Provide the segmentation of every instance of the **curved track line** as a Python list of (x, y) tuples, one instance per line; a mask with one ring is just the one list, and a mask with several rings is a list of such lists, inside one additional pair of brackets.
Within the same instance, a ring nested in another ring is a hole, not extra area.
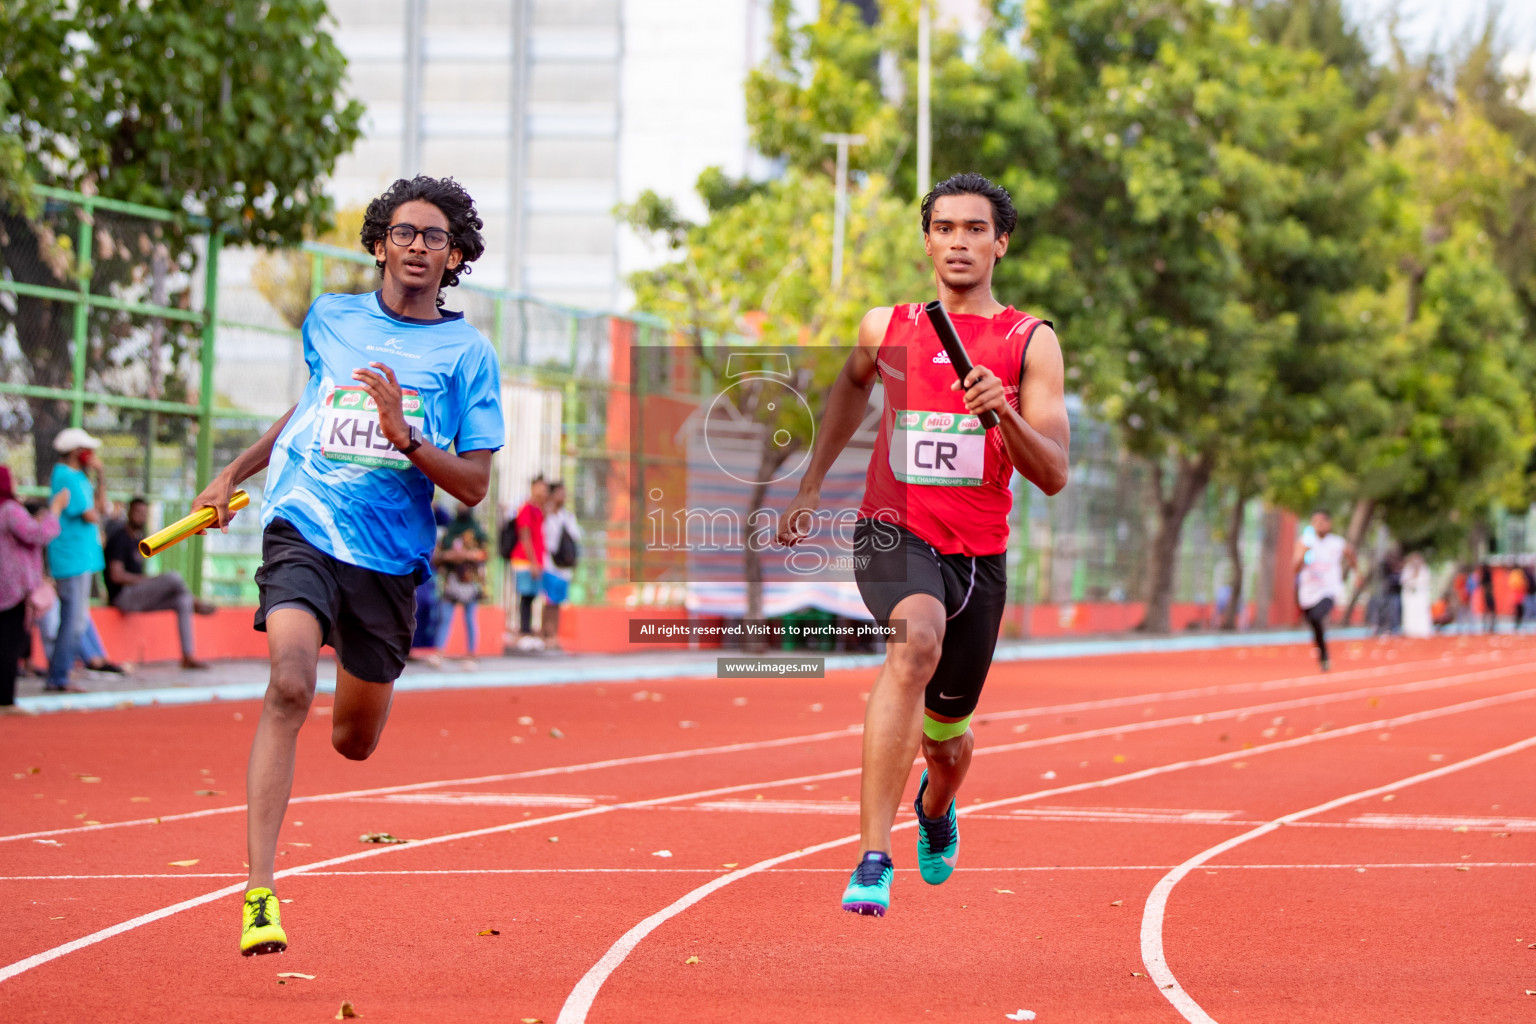
[[(423, 791), (441, 787), (489, 784), (705, 756), (774, 748), (862, 735), (862, 726), (851, 726), (845, 729), (781, 738), (626, 757), (492, 775), (293, 797), (289, 805)], [(1062, 713), (1104, 709), (1160, 701), (1305, 686), (1324, 681), (1337, 682), (1348, 676), (1374, 677), (1434, 665), (1442, 659), (1423, 659), (1398, 665), (1336, 673), (1326, 678), (1314, 675), (1140, 695), (978, 715), (980, 722)], [(0, 843), (204, 818), (245, 811), (246, 803), (161, 816), (6, 835), (0, 835)], [(1130, 724), (1107, 732), (1139, 731), (1147, 727), (1163, 727), (1201, 717), (1208, 719), (1231, 715), (1226, 711)], [(1433, 688), (1481, 677), (1480, 672), (1399, 685)], [(1283, 702), (1289, 706), (1329, 702), (1341, 698), (1337, 695)], [(1502, 675), (1532, 665), (1528, 662), (1483, 671)], [(1235, 710), (1231, 713), (1280, 710), (1280, 703)], [(1037, 740), (988, 750), (1022, 749), (1039, 744)], [(1391, 689), (1357, 691), (1344, 697), (1396, 692)], [(1066, 735), (1080, 739), (1106, 734), (1105, 730)]]
[(1370, 788), (1277, 818), (1214, 846), (1190, 858), (1165, 875), (1154, 887), (1144, 907), (1140, 936), (1142, 958), (1150, 977), (1164, 996), (1190, 1024), (1217, 1024), (1180, 984), (1167, 965), (1163, 943), (1163, 929), (1167, 900), (1172, 890), (1189, 872), (1207, 861), (1249, 841), (1277, 830), (1290, 822), (1321, 813), (1374, 796), (1388, 793), (1480, 765), (1535, 746), (1536, 735), (1473, 757), (1387, 784)]
[[(391, 853), (509, 832), (628, 809), (642, 808), (735, 792), (797, 784), (823, 779), (825, 775), (810, 775), (763, 782), (757, 782), (589, 808), (455, 833), (441, 835), (397, 845), (385, 845), (349, 854), (296, 866), (276, 872), (274, 878), (284, 878)], [(122, 922), (0, 968), (0, 983), (52, 960), (153, 922), (231, 894), (244, 892), (245, 884), (241, 882)]]
[[(1356, 725), (1194, 759), (1183, 760), (1102, 779), (1041, 790), (1017, 796), (956, 808), (960, 815), (1141, 780), (1196, 767), (1206, 766), (1375, 730), (1471, 711), (1536, 697), (1536, 688)], [(701, 900), (733, 882), (796, 859), (857, 842), (861, 836), (854, 834), (764, 860), (737, 870), (696, 889), (629, 929), (582, 977), (563, 1005), (556, 1024), (586, 1024), (587, 1016), (602, 985), (649, 933)], [(892, 832), (916, 827), (916, 818), (893, 825)]]
[[(861, 769), (855, 768), (765, 782), (759, 782), (588, 808), (414, 841), (408, 844), (388, 845), (277, 871), (275, 877), (282, 878), (394, 852), (513, 831), (627, 809), (650, 807), (755, 789), (772, 788), (857, 774)], [(960, 813), (972, 813), (1012, 804), (1112, 785), (1205, 764), (1210, 764), (1370, 730), (1383, 728), (1535, 696), (1534, 689), (1352, 726), (1202, 758), (1142, 770), (1102, 780), (1059, 787), (958, 809)], [(75, 951), (214, 900), (243, 891), (243, 882), (136, 917), (0, 968), (0, 983)], [(726, 875), (705, 886), (711, 892), (749, 874), (754, 874), (773, 865), (858, 840), (857, 835), (793, 852)], [(635, 938), (629, 949), (659, 924), (687, 907), (674, 904), (677, 909), (668, 908), (645, 920), (655, 922)], [(999, 752), (1058, 741), (1057, 736), (984, 749)], [(591, 989), (591, 996), (624, 957), (618, 957)], [(1525, 666), (1508, 666), (1501, 669), (1469, 674), (1475, 676), (1513, 671)], [(913, 827), (916, 819), (896, 825), (893, 830)], [(685, 904), (691, 905), (710, 893), (706, 892)], [(585, 1007), (574, 1020), (585, 1021)], [(1168, 721), (1184, 721), (1194, 716), (1181, 716)], [(566, 1015), (563, 1007), (559, 1024), (565, 1024)], [(786, 741), (763, 741), (778, 745)], [(587, 973), (596, 971), (602, 961)]]

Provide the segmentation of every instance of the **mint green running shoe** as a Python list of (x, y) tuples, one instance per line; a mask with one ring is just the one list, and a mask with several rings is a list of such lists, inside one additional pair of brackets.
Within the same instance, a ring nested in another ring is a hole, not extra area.
[(950, 877), (957, 863), (959, 842), (958, 824), (955, 804), (953, 799), (943, 817), (935, 819), (927, 818), (923, 811), (923, 797), (928, 781), (927, 770), (922, 773), (918, 794), (914, 806), (918, 820), (918, 860), (921, 875), (924, 881), (932, 885), (942, 884)]
[(842, 897), (842, 907), (845, 911), (867, 916), (883, 916), (888, 908), (890, 888), (894, 872), (893, 863), (888, 855), (879, 851), (868, 851), (854, 871)]

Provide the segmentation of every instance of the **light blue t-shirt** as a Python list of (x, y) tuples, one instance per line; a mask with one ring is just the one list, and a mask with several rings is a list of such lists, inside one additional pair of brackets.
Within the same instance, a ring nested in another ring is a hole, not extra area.
[(101, 571), (104, 567), (103, 551), (97, 525), (82, 518), (83, 514), (94, 507), (95, 499), (94, 487), (86, 473), (62, 463), (56, 463), (50, 479), (51, 496), (67, 489), (71, 496), (60, 519), (60, 533), (48, 546), (48, 563), (51, 576), (60, 579)]
[(420, 428), (429, 443), (461, 452), (500, 449), (504, 442), (498, 356), (489, 341), (457, 313), (433, 322), (397, 316), (384, 307), (380, 293), (322, 295), (312, 304), (301, 330), (310, 377), (297, 408), (275, 442), (268, 469), (263, 524), (282, 517), (313, 545), (345, 563), (401, 576), (419, 569), (427, 575), (437, 533), (431, 504), (435, 485), (382, 437), (374, 404), (351, 375), (375, 360), (391, 367), (404, 391), (407, 422)]

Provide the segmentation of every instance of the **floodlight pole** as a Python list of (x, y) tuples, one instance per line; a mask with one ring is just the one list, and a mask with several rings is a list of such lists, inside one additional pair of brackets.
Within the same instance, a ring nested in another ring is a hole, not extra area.
[(421, 106), (424, 60), (422, 34), (425, 0), (406, 0), (404, 29), (405, 59), (403, 82), (402, 173), (403, 177), (413, 177), (420, 173), (422, 157), (422, 129)]
[(821, 137), (822, 142), (837, 145), (835, 189), (835, 206), (831, 286), (835, 292), (841, 285), (847, 209), (847, 176), (849, 147), (865, 143), (865, 136), (857, 134), (835, 133), (824, 133)]
[(930, 0), (918, 0), (917, 134), (916, 174), (917, 186), (917, 196), (921, 200), (931, 188), (931, 33)]

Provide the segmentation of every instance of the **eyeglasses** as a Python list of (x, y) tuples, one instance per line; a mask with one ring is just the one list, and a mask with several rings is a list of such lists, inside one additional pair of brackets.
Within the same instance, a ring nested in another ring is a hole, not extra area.
[(430, 250), (441, 250), (447, 247), (450, 239), (449, 233), (443, 229), (436, 227), (421, 229), (409, 224), (401, 223), (389, 227), (389, 237), (397, 246), (404, 247), (411, 245), (418, 235), (422, 236), (426, 247)]

